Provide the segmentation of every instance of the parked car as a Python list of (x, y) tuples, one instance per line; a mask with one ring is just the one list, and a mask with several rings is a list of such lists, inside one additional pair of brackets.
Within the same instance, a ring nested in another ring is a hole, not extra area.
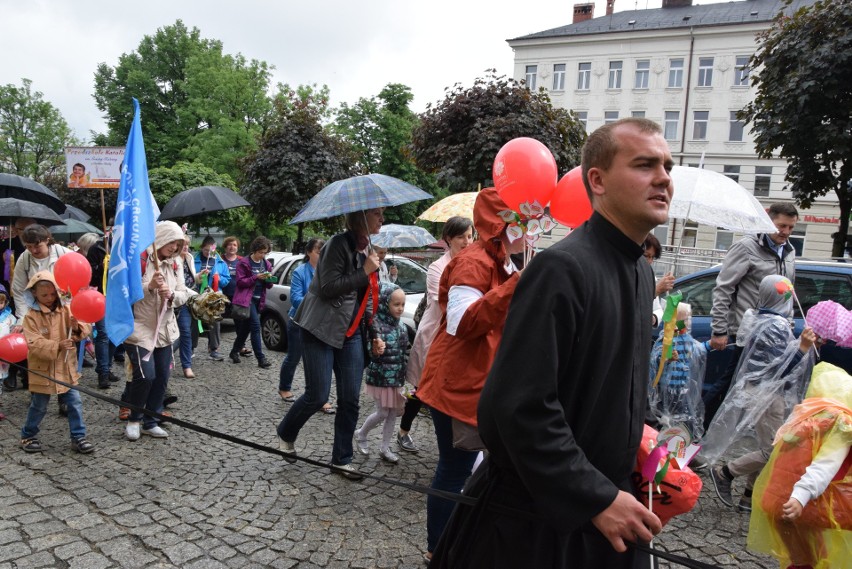
[[(816, 303), (823, 300), (833, 300), (848, 309), (852, 309), (852, 264), (840, 262), (797, 261), (794, 289), (805, 312)], [(693, 312), (692, 325), (692, 334), (695, 339), (701, 341), (708, 340), (711, 335), (711, 322), (712, 294), (721, 265), (717, 265), (676, 279), (673, 290), (683, 293), (682, 301), (690, 304)], [(713, 351), (709, 352), (705, 379), (705, 386), (713, 385), (724, 372), (730, 360), (733, 346), (721, 352)], [(852, 349), (838, 347), (831, 342), (820, 349), (820, 359), (837, 365), (852, 373)], [(804, 325), (804, 320), (797, 304), (795, 306), (795, 335), (799, 335)]]
[[(267, 291), (266, 304), (261, 315), (261, 334), (265, 345), (270, 349), (278, 351), (286, 351), (287, 345), (286, 324), (291, 304), (290, 295), (290, 287), (293, 273), (304, 261), (304, 255), (284, 254), (280, 255), (271, 253), (268, 258), (275, 254), (276, 259), (271, 273), (277, 278), (277, 282)], [(409, 330), (409, 338), (413, 339), (415, 327), (413, 319), (414, 313), (426, 290), (426, 269), (408, 258), (388, 255), (385, 262), (391, 262), (397, 266), (398, 272), (397, 283), (406, 293), (406, 302), (402, 320)]]

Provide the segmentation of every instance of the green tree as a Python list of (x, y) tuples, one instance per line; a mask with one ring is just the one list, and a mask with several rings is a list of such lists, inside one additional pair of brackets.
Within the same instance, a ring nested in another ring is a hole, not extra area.
[[(338, 111), (334, 128), (352, 144), (358, 158), (357, 165), (361, 173), (380, 173), (401, 179), (421, 188), (430, 193), (441, 196), (445, 194), (438, 185), (433, 175), (425, 173), (414, 163), (410, 150), (413, 129), (421, 122), (409, 106), (413, 98), (410, 88), (404, 85), (391, 83), (384, 87), (377, 97), (361, 98), (352, 106), (343, 104)], [(386, 221), (405, 224), (413, 223), (417, 214), (430, 204), (422, 202), (415, 202), (388, 209), (385, 214)]]
[[(355, 157), (349, 145), (343, 140), (322, 128), (321, 118), (328, 108), (328, 98), (318, 91), (293, 90), (285, 87), (274, 102), (275, 115), (271, 124), (262, 138), (258, 150), (245, 159), (245, 179), (242, 195), (256, 206), (255, 213), (260, 223), (279, 222), (287, 220), (296, 214), (312, 196), (331, 182), (351, 176), (355, 170)], [(301, 224), (298, 237), (301, 242)]]
[(256, 137), (262, 134), (272, 107), (267, 93), (272, 68), (264, 62), (224, 54), (221, 42), (202, 38), (198, 28), (188, 29), (180, 19), (175, 24), (161, 28), (152, 36), (144, 36), (136, 51), (121, 56), (115, 68), (101, 62), (95, 75), (95, 102), (105, 116), (109, 132), (95, 138), (97, 144), (124, 145), (132, 117), (131, 96), (140, 101), (149, 167), (170, 166), (180, 160), (201, 160), (221, 173), (228, 173), (233, 179), (239, 175), (238, 161), (254, 149)]
[(58, 177), (64, 182), (65, 169), (64, 148), (77, 143), (70, 128), (58, 109), (49, 102), (44, 100), (41, 92), (32, 90), (32, 81), (23, 78), (21, 86), (9, 84), (0, 87), (0, 171), (11, 173), (32, 178), (42, 183), (51, 177)]
[(415, 163), (424, 170), (435, 174), (439, 183), (448, 187), (453, 192), (474, 191), (480, 183), (483, 187), (493, 185), (491, 171), (495, 155), (505, 143), (516, 137), (530, 137), (538, 140), (548, 147), (555, 157), (559, 171), (563, 173), (579, 164), (581, 148), (586, 136), (584, 129), (572, 112), (554, 107), (545, 91), (532, 92), (520, 82), (495, 75), (491, 69), (485, 78), (477, 78), (470, 89), (456, 84), (436, 106), (429, 105), (418, 127), (414, 129), (412, 146)]
[(852, 2), (821, 0), (790, 15), (779, 13), (771, 27), (759, 36), (760, 45), (749, 66), (758, 70), (751, 78), (758, 91), (755, 98), (740, 114), (740, 118), (751, 124), (758, 155), (766, 159), (776, 154), (789, 162), (785, 178), (798, 205), (807, 209), (816, 198), (834, 190), (840, 205), (840, 226), (834, 240), (832, 256), (842, 256), (852, 203), (852, 76)]

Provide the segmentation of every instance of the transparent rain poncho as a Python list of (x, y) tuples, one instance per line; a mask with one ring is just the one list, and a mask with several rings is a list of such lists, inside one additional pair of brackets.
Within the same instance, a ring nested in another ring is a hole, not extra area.
[[(769, 417), (786, 417), (803, 396), (814, 364), (815, 355), (813, 349), (803, 355), (799, 350), (799, 340), (794, 337), (792, 325), (793, 309), (792, 286), (787, 278), (772, 274), (762, 280), (759, 291), (759, 310), (750, 309), (745, 313), (738, 341), (742, 340), (744, 347), (732, 384), (722, 404), (702, 440), (702, 453), (709, 462), (716, 463), (730, 448), (739, 456), (753, 450), (765, 448), (768, 456), (772, 441), (772, 434), (765, 440), (766, 423)], [(782, 420), (772, 428), (781, 427)], [(759, 425), (764, 429), (755, 429)]]
[(694, 442), (702, 438), (703, 434), (704, 407), (701, 396), (706, 365), (707, 348), (705, 344), (698, 342), (691, 336), (691, 307), (685, 303), (679, 303), (677, 310), (677, 318), (680, 325), (672, 338), (672, 346), (677, 357), (664, 362), (663, 371), (656, 386), (652, 385), (658, 372), (663, 350), (663, 333), (659, 336), (652, 349), (650, 363), (649, 406), (657, 421), (666, 428), (678, 424), (683, 424), (689, 431)]

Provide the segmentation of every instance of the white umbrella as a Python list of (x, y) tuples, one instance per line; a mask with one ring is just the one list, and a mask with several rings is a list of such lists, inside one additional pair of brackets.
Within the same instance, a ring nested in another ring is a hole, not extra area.
[(674, 194), (669, 211), (669, 218), (682, 219), (744, 233), (775, 233), (777, 229), (761, 204), (748, 190), (730, 178), (720, 173), (708, 170), (690, 167), (674, 166), (671, 172), (674, 190)]
[(434, 243), (436, 240), (428, 231), (420, 227), (411, 225), (388, 224), (381, 227), (379, 234), (371, 237), (371, 242), (375, 246), (391, 249), (411, 247), (413, 248), (425, 246)]

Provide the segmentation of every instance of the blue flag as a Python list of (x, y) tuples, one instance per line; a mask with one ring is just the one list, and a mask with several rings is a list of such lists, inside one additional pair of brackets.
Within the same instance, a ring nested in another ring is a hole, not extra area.
[(112, 229), (112, 244), (107, 281), (105, 326), (112, 344), (119, 345), (133, 332), (134, 324), (132, 305), (144, 296), (142, 284), (141, 253), (155, 241), (155, 222), (160, 212), (150, 190), (140, 118), (139, 102), (134, 98), (134, 117), (127, 142), (118, 195), (114, 225)]

